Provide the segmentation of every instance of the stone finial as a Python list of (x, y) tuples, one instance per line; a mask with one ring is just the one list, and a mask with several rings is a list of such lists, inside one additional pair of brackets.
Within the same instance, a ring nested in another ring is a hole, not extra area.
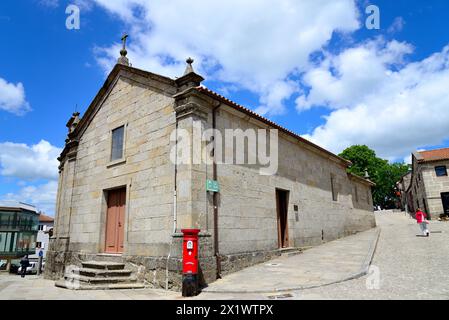
[(183, 91), (189, 88), (195, 87), (199, 86), (204, 79), (203, 77), (195, 73), (194, 69), (193, 69), (192, 65), (194, 61), (193, 59), (189, 57), (186, 61), (187, 65), (184, 73), (183, 76), (175, 80), (178, 87), (178, 91)]
[(186, 60), (186, 61), (187, 64), (186, 69), (184, 73), (184, 75), (186, 75), (190, 73), (194, 73), (194, 70), (192, 65), (194, 61), (195, 60), (190, 57)]
[(127, 55), (126, 44), (127, 39), (129, 36), (128, 34), (124, 33), (121, 39), (122, 43), (122, 48), (120, 52), (120, 57), (118, 60), (118, 64), (129, 66), (129, 59), (125, 56)]
[(69, 134), (73, 132), (80, 121), (79, 115), (81, 114), (78, 112), (74, 112), (69, 120), (66, 125), (68, 129), (69, 133)]
[(367, 169), (365, 169), (365, 173), (364, 178), (368, 180), (370, 179), (370, 177)]

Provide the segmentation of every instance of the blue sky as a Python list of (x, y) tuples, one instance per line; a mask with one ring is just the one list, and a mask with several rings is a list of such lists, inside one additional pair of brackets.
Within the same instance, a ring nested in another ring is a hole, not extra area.
[[(195, 68), (207, 78), (204, 85), (225, 95), (233, 100), (257, 111), (288, 128), (335, 152), (355, 143), (365, 143), (390, 160), (402, 161), (414, 150), (449, 146), (449, 109), (447, 84), (449, 64), (448, 51), (444, 49), (449, 43), (449, 2), (444, 0), (418, 1), (313, 1), (280, 1), (229, 1), (229, 5), (198, 1), (173, 0), (158, 4), (137, 0), (81, 0), (75, 1), (49, 0), (0, 1), (0, 34), (2, 45), (0, 52), (0, 199), (11, 199), (34, 203), (47, 212), (53, 214), (57, 169), (55, 157), (63, 146), (66, 135), (65, 123), (75, 110), (83, 113), (103, 83), (118, 54), (120, 36), (124, 30), (130, 33), (129, 57), (134, 66), (173, 77), (182, 73), (185, 57), (195, 57)], [(365, 26), (365, 8), (372, 3), (380, 8), (381, 30), (368, 30)], [(80, 7), (81, 26), (79, 30), (67, 30), (65, 8), (72, 2)]]

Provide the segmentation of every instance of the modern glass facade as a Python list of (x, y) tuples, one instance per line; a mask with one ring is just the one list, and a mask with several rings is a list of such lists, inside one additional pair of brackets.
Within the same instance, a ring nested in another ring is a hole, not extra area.
[(35, 244), (38, 231), (39, 219), (39, 215), (35, 212), (19, 208), (10, 209), (6, 208), (0, 208), (0, 257), (20, 257), (26, 254), (35, 254)]

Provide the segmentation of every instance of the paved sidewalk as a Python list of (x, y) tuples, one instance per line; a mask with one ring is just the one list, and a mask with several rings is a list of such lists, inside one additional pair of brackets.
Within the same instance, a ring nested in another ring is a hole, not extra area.
[(211, 298), (215, 297), (211, 293), (264, 293), (289, 291), (320, 287), (356, 278), (366, 274), (373, 256), (379, 235), (380, 229), (376, 228), (371, 230), (337, 240), (307, 250), (301, 254), (290, 257), (283, 257), (272, 260), (264, 264), (253, 266), (227, 276), (211, 284), (198, 298), (206, 298), (209, 293)]
[(29, 275), (23, 278), (17, 275), (4, 273), (0, 273), (0, 300), (154, 300), (177, 299), (181, 298), (179, 293), (170, 291), (151, 289), (119, 290), (71, 290), (55, 287), (54, 281), (44, 279), (34, 275)]

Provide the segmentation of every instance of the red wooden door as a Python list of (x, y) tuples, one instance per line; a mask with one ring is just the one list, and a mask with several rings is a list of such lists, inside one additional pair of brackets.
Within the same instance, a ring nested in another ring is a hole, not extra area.
[(126, 189), (120, 189), (118, 190), (113, 190), (108, 192), (108, 205), (106, 221), (106, 243), (105, 252), (110, 253), (123, 253), (124, 231), (125, 210), (126, 200)]

